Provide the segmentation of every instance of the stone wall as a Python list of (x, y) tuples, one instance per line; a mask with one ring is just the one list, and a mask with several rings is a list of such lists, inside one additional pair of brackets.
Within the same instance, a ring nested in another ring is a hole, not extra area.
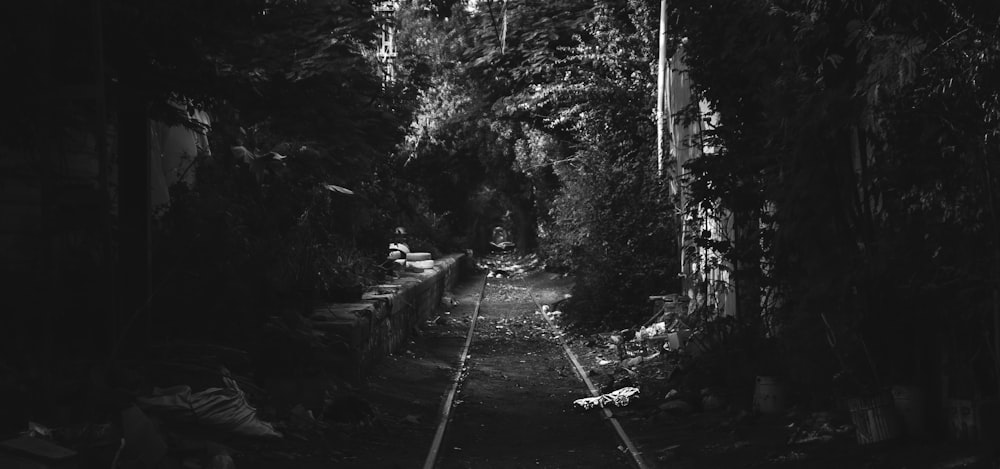
[(375, 287), (364, 294), (362, 301), (355, 303), (328, 304), (315, 309), (309, 318), (314, 328), (344, 341), (346, 354), (338, 358), (337, 373), (347, 378), (358, 380), (368, 373), (379, 360), (397, 350), (407, 339), (414, 329), (427, 320), (438, 308), (444, 293), (452, 288), (458, 279), (467, 260), (465, 254), (454, 254), (435, 260), (433, 268), (420, 273), (405, 273), (399, 278)]

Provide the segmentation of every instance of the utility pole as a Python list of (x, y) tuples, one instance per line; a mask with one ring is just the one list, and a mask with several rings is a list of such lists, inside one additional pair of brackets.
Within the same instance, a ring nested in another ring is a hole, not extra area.
[[(664, 148), (667, 133), (666, 126), (669, 117), (665, 111), (667, 97), (666, 86), (668, 70), (667, 53), (667, 0), (661, 0), (660, 5), (659, 45), (657, 93), (657, 153), (658, 177), (662, 177), (664, 170), (664, 162), (667, 152)], [(684, 248), (684, 225), (683, 209), (676, 211), (678, 226), (677, 236), (675, 241), (680, 262), (678, 274), (682, 276), (685, 271)], [(682, 189), (678, 181), (669, 180), (672, 196), (675, 187), (683, 198)], [(679, 169), (668, 177), (676, 177), (681, 173)], [(686, 291), (684, 283), (682, 279), (682, 291)]]
[(508, 29), (507, 12), (507, 0), (504, 0), (502, 7), (502, 25), (500, 41), (501, 45), (501, 55), (505, 54), (506, 38)]
[(663, 172), (664, 160), (665, 153), (664, 149), (665, 131), (665, 115), (664, 117), (667, 57), (667, 28), (667, 0), (661, 0), (660, 11), (659, 42), (659, 62), (658, 66), (657, 101), (657, 152), (658, 176), (662, 176)]

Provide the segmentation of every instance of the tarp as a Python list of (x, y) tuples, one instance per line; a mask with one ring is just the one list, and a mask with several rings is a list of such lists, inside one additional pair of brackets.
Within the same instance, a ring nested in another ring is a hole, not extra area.
[(209, 388), (199, 392), (193, 392), (189, 386), (182, 385), (165, 388), (155, 388), (151, 396), (137, 398), (137, 402), (143, 409), (164, 419), (190, 423), (196, 423), (246, 436), (263, 437), (281, 437), (280, 433), (275, 430), (272, 425), (257, 418), (256, 409), (249, 404), (244, 393), (233, 379), (223, 375), (224, 388)]

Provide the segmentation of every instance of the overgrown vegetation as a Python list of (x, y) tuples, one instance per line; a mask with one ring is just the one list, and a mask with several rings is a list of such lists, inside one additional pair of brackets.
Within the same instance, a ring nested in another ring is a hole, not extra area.
[[(458, 194), (496, 193), (506, 210), (530, 200), (534, 211), (518, 223), (521, 230), (537, 228), (538, 244), (551, 266), (569, 269), (580, 279), (574, 309), (581, 321), (625, 322), (639, 317), (646, 295), (678, 291), (674, 242), (678, 209), (694, 213), (703, 206), (719, 207), (734, 215), (736, 238), (726, 241), (697, 240), (723, 252), (739, 285), (740, 330), (759, 337), (788, 358), (780, 371), (812, 389), (835, 389), (851, 393), (872, 391), (893, 383), (912, 383), (940, 389), (936, 376), (947, 373), (955, 395), (995, 394), (1000, 360), (998, 189), (997, 124), (998, 8), (935, 0), (904, 4), (889, 2), (698, 2), (670, 1), (670, 44), (682, 43), (697, 97), (706, 99), (721, 120), (703, 135), (719, 151), (689, 163), (691, 199), (688, 207), (675, 207), (653, 168), (654, 50), (658, 5), (642, 1), (483, 2), (453, 10), (447, 22), (428, 13), (420, 31), (438, 38), (443, 62), (428, 69), (433, 87), (418, 98), (418, 117), (405, 149), (416, 164), (449, 168), (441, 177), (466, 184)], [(676, 119), (701, 119), (694, 103)]]
[[(263, 323), (264, 316), (282, 308), (305, 308), (320, 300), (349, 301), (360, 297), (362, 286), (377, 281), (376, 269), (392, 231), (396, 183), (381, 176), (390, 172), (385, 159), (401, 134), (399, 120), (387, 106), (376, 65), (367, 52), (374, 47), (375, 26), (369, 3), (340, 1), (270, 2), (262, 1), (179, 6), (109, 4), (111, 57), (152, 105), (176, 96), (212, 112), (211, 153), (197, 157), (195, 184), (172, 187), (172, 203), (156, 226), (154, 316), (174, 336), (225, 337), (248, 333)], [(170, 122), (184, 122), (184, 117), (153, 113), (153, 117)]]
[[(439, 172), (439, 185), (450, 188), (432, 199), (451, 204), (467, 200), (483, 201), (469, 194), (491, 194), (499, 203), (498, 210), (450, 205), (438, 210), (479, 212), (478, 230), (508, 221), (516, 233), (516, 241), (522, 249), (540, 248), (551, 268), (571, 270), (579, 279), (574, 308), (582, 324), (619, 324), (640, 318), (647, 309), (646, 296), (674, 289), (676, 254), (673, 240), (674, 211), (666, 186), (656, 179), (653, 123), (655, 30), (649, 29), (650, 11), (642, 2), (559, 1), (542, 4), (515, 2), (480, 2), (465, 8), (455, 8), (447, 22), (428, 15), (412, 34), (431, 44), (451, 44), (433, 50), (452, 60), (433, 62), (431, 87), (419, 97), (418, 112), (404, 152), (416, 167), (430, 167)], [(421, 12), (421, 2), (410, 2), (408, 8)], [(506, 220), (496, 212), (511, 214)]]
[(998, 180), (997, 135), (998, 8), (944, 1), (901, 2), (695, 2), (671, 1), (672, 35), (689, 38), (685, 47), (691, 77), (721, 117), (720, 125), (708, 133), (721, 152), (692, 162), (694, 203), (720, 202), (743, 220), (742, 245), (732, 245), (728, 255), (737, 260), (752, 259), (763, 245), (764, 267), (742, 271), (780, 299), (766, 310), (784, 344), (808, 359), (784, 371), (817, 389), (839, 388), (852, 393), (872, 391), (893, 383), (913, 383), (940, 390), (939, 375), (947, 376), (952, 396), (996, 395), (1000, 369), (998, 290), (1000, 286), (1000, 239), (996, 213)]
[[(35, 64), (16, 77), (18, 90), (3, 129), (3, 145), (29, 150), (100, 110), (139, 109), (139, 117), (196, 127), (171, 101), (213, 111), (211, 154), (198, 155), (196, 183), (172, 188), (170, 208), (156, 221), (153, 319), (169, 335), (231, 336), (280, 309), (305, 309), (314, 302), (356, 298), (360, 287), (375, 280), (393, 226), (405, 225), (423, 249), (486, 249), (493, 226), (507, 226), (520, 250), (540, 250), (551, 269), (573, 272), (578, 283), (570, 311), (581, 325), (615, 327), (645, 319), (648, 295), (679, 292), (676, 233), (679, 213), (713, 205), (734, 214), (734, 242), (714, 242), (735, 269), (741, 316), (735, 320), (698, 317), (705, 327), (730, 327), (771, 366), (766, 372), (787, 375), (805, 387), (863, 394), (899, 382), (940, 389), (939, 376), (947, 376), (950, 395), (976, 397), (1000, 392), (1000, 201), (1000, 6), (943, 0), (865, 1), (671, 0), (670, 44), (682, 44), (697, 97), (705, 99), (721, 119), (703, 135), (717, 151), (689, 162), (691, 204), (680, 208), (656, 173), (654, 121), (658, 2), (639, 0), (477, 1), (405, 1), (399, 10), (397, 81), (385, 84), (371, 53), (376, 30), (370, 2), (346, 0), (133, 2), (102, 1), (107, 102), (94, 109), (34, 105), (41, 97), (91, 68), (86, 49), (55, 31), (30, 32), (27, 21), (6, 27), (8, 61), (52, 56), (53, 70)], [(88, 214), (113, 219), (112, 208), (86, 187)], [(49, 16), (45, 8), (24, 2), (10, 18)], [(18, 166), (44, 181), (48, 163)], [(53, 29), (86, 12), (79, 6), (50, 24)], [(740, 352), (729, 348), (720, 361), (736, 366)], [(678, 119), (701, 119), (694, 102)], [(111, 240), (111, 226), (84, 234)], [(110, 115), (111, 129), (137, 117)], [(87, 260), (115, 247), (78, 251)], [(34, 40), (51, 33), (58, 41)]]

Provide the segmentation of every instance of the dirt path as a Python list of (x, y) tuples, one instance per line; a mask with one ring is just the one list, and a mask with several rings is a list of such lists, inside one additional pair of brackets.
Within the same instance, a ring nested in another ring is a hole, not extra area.
[[(466, 370), (437, 459), (436, 469), (599, 468), (632, 468), (630, 455), (622, 450), (616, 433), (598, 410), (580, 411), (571, 402), (588, 394), (542, 316), (536, 313), (532, 295), (542, 304), (553, 304), (572, 288), (570, 280), (548, 273), (535, 272), (513, 279), (490, 279), (481, 305)], [(925, 468), (994, 467), (978, 463), (995, 460), (995, 448), (985, 451), (972, 444), (901, 444), (867, 447), (856, 445), (852, 431), (831, 439), (790, 444), (790, 436), (811, 414), (747, 415), (751, 394), (730, 394), (730, 406), (713, 410), (666, 406), (665, 394), (679, 385), (665, 378), (670, 360), (651, 362), (626, 375), (618, 365), (615, 354), (598, 335), (564, 337), (593, 382), (604, 392), (622, 387), (625, 377), (642, 390), (638, 401), (611, 411), (641, 453), (647, 467), (673, 468), (710, 467), (840, 468), (845, 467)], [(324, 421), (290, 429), (279, 442), (257, 442), (236, 448), (236, 466), (242, 469), (321, 468), (376, 469), (423, 468), (439, 422), (443, 399), (452, 384), (483, 280), (481, 275), (464, 280), (453, 292), (457, 304), (440, 311), (401, 351), (383, 360), (369, 378), (355, 388), (338, 390), (355, 398), (334, 407)], [(346, 422), (328, 418), (347, 416)]]
[(314, 424), (307, 422), (297, 432), (275, 442), (256, 442), (252, 448), (241, 447), (237, 455), (236, 466), (241, 469), (282, 469), (286, 468), (315, 469), (335, 467), (342, 469), (405, 469), (422, 467), (437, 426), (442, 397), (454, 376), (459, 356), (483, 280), (482, 275), (466, 279), (454, 288), (453, 294), (457, 304), (440, 310), (439, 321), (427, 323), (400, 351), (382, 360), (366, 380), (352, 388), (337, 391), (352, 398), (333, 406), (329, 413), (333, 418)]
[(330, 443), (341, 449), (345, 456), (338, 464), (338, 468), (375, 469), (416, 468), (422, 467), (438, 423), (442, 398), (452, 381), (457, 369), (459, 356), (479, 295), (484, 276), (480, 275), (463, 280), (452, 292), (456, 303), (451, 309), (445, 309), (422, 329), (403, 350), (383, 360), (361, 390), (361, 396), (374, 408), (375, 414), (372, 424), (345, 428), (342, 437)]
[(569, 286), (567, 282), (551, 282), (558, 277), (538, 272), (524, 280), (491, 279), (480, 314), (468, 364), (469, 371), (461, 389), (437, 467), (445, 469), (476, 468), (601, 468), (629, 467), (625, 457), (618, 449), (619, 444), (614, 433), (597, 412), (583, 412), (573, 408), (572, 400), (588, 396), (586, 387), (577, 377), (542, 317), (537, 315), (529, 291), (548, 301), (560, 298)]
[[(466, 365), (466, 370), (435, 466), (440, 469), (477, 468), (630, 468), (613, 428), (603, 420), (599, 410), (583, 411), (573, 408), (572, 401), (589, 395), (542, 316), (536, 313), (531, 294), (541, 303), (554, 303), (571, 290), (572, 282), (555, 274), (536, 272), (514, 280), (489, 278)], [(348, 393), (356, 397), (331, 410), (331, 415), (355, 416), (343, 422), (327, 420), (318, 428), (304, 428), (280, 441), (240, 453), (236, 467), (257, 469), (338, 467), (352, 469), (390, 469), (423, 467), (440, 419), (442, 403), (458, 369), (458, 362), (484, 278), (482, 274), (464, 280), (452, 291), (457, 304), (439, 311), (402, 350), (382, 361), (371, 376)]]

